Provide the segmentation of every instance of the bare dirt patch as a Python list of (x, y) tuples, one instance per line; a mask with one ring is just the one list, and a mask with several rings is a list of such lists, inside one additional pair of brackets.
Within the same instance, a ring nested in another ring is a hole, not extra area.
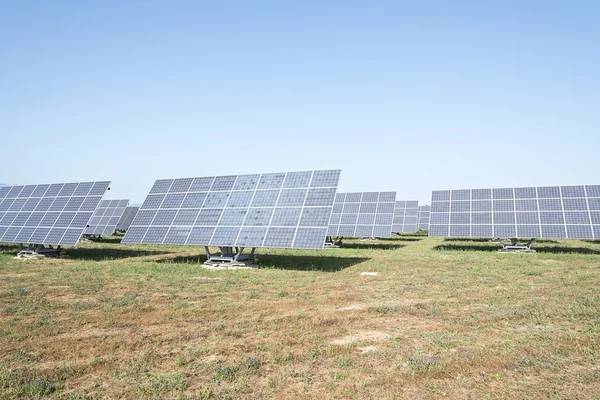
[(156, 292), (152, 294), (152, 297), (157, 298), (168, 298), (172, 297), (172, 294), (170, 293), (164, 293)]
[(363, 341), (380, 341), (389, 340), (390, 336), (384, 332), (378, 331), (364, 331), (355, 334), (332, 340), (330, 343), (336, 345), (345, 345)]
[(376, 353), (379, 349), (377, 346), (371, 345), (370, 346), (358, 347), (357, 348), (361, 354)]
[(97, 337), (104, 337), (122, 335), (130, 332), (128, 329), (123, 329), (117, 328), (109, 329), (105, 330), (97, 328), (90, 328), (86, 329), (80, 329), (74, 332), (68, 332), (57, 336), (56, 339), (74, 340), (87, 339)]
[[(391, 301), (385, 302), (385, 306), (393, 308), (408, 307), (413, 307), (419, 305), (424, 305), (433, 301), (433, 299), (404, 299), (400, 301)], [(335, 311), (354, 311), (361, 310), (376, 309), (382, 306), (381, 304), (352, 304), (352, 305), (336, 308)], [(455, 299), (448, 299), (445, 301), (455, 301)]]
[(65, 295), (50, 296), (46, 296), (47, 299), (57, 301), (63, 303), (69, 304), (86, 303), (91, 303), (96, 301), (99, 299), (95, 296), (86, 296), (71, 294), (63, 294)]
[(215, 277), (209, 277), (197, 276), (195, 277), (191, 277), (191, 279), (202, 281), (221, 281), (225, 280), (223, 278)]
[(556, 263), (560, 262), (557, 260), (549, 259), (547, 260), (540, 260), (541, 263), (548, 264)]
[(358, 310), (362, 310), (367, 308), (367, 306), (358, 304), (354, 305), (352, 305), (344, 307), (337, 308), (336, 310), (339, 311), (345, 311)]
[(6, 273), (0, 274), (0, 277), (5, 278), (14, 278), (29, 277), (37, 275), (37, 273), (32, 272), (29, 272), (25, 273)]

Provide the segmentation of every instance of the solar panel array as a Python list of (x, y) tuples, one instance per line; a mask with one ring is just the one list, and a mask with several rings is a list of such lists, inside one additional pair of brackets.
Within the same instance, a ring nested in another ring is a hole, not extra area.
[(563, 186), (451, 190), (433, 191), (432, 196), (429, 236), (521, 238), (582, 238), (593, 239), (600, 238), (600, 185), (588, 185), (584, 186)]
[(129, 243), (205, 245), (228, 247), (255, 247), (320, 249), (324, 247), (325, 238), (340, 175), (340, 170), (309, 171), (259, 174), (157, 180), (140, 208), (122, 242)]
[(417, 231), (418, 221), (418, 201), (396, 201), (395, 203), (393, 223), (392, 232), (397, 233), (413, 233)]
[(431, 206), (427, 205), (423, 205), (425, 206), (420, 206), (418, 207), (418, 211), (417, 226), (418, 230), (427, 230), (429, 229), (430, 217)]
[(361, 192), (357, 193), (337, 193), (328, 231), (328, 236), (349, 237), (390, 237), (391, 235), (394, 212), (394, 207), (396, 192)]
[(117, 224), (116, 229), (118, 231), (127, 231), (129, 228), (133, 220), (139, 209), (139, 207), (135, 206), (129, 206), (127, 207), (126, 207), (124, 212), (121, 218)]
[(30, 185), (8, 186), (0, 187), (0, 242), (5, 242), (72, 246), (76, 245), (110, 184), (108, 181), (94, 182), (67, 183)]
[(115, 232), (116, 227), (124, 212), (130, 200), (102, 200), (100, 204), (94, 213), (87, 227), (83, 234), (106, 235), (111, 235)]

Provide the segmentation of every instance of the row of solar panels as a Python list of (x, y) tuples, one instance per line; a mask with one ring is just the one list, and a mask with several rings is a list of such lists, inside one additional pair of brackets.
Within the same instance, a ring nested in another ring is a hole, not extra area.
[(341, 171), (335, 170), (264, 174), (161, 180), (154, 185), (124, 238), (122, 243), (209, 245), (227, 247), (261, 247), (322, 249), (327, 236), (339, 236), (390, 237), (396, 192), (336, 193)]
[[(600, 238), (600, 185), (581, 185), (577, 186), (560, 186), (433, 191), (432, 196), (432, 206), (419, 206), (417, 201), (395, 201), (395, 192), (336, 194), (327, 231), (328, 236), (390, 237), (390, 233), (415, 232), (420, 229), (429, 230), (429, 236), (482, 237), (581, 238), (595, 239)], [(293, 209), (300, 204), (293, 201), (295, 194), (284, 191), (277, 203), (265, 199), (261, 189), (269, 189), (263, 184), (257, 184), (257, 195), (249, 206), (275, 206), (270, 222), (272, 226), (281, 225), (281, 230), (266, 231), (260, 224), (243, 222), (243, 226), (258, 228), (254, 230), (230, 229), (225, 243), (232, 243), (241, 238), (240, 244), (253, 245), (259, 242), (266, 246), (282, 245), (286, 247), (296, 245), (289, 228), (297, 223), (305, 227), (310, 219), (306, 216), (309, 210)], [(223, 232), (216, 232), (209, 228), (201, 232), (193, 229), (181, 229), (176, 242), (194, 243), (207, 241), (210, 234), (211, 243), (223, 242)], [(221, 224), (233, 228), (242, 224), (238, 217), (223, 213)], [(164, 228), (156, 235), (149, 235), (157, 242), (168, 235)], [(168, 193), (181, 191), (180, 184), (173, 181)], [(178, 225), (181, 221), (176, 218), (187, 214), (180, 209), (173, 221)], [(174, 205), (166, 197), (161, 207), (168, 208)], [(240, 199), (228, 202), (228, 206), (247, 206), (244, 202), (233, 204)], [(320, 224), (326, 224), (326, 212), (322, 210)], [(249, 189), (242, 185), (243, 179), (238, 182), (237, 189)], [(160, 222), (162, 218), (158, 218), (151, 223)], [(180, 207), (187, 207), (184, 200)], [(314, 219), (316, 210), (312, 210)], [(202, 220), (198, 212), (198, 221)]]
[(110, 182), (90, 182), (44, 185), (12, 186), (0, 188), (0, 241), (44, 244), (75, 245), (82, 234), (111, 234), (117, 229), (127, 229), (123, 243), (183, 244), (206, 245), (299, 248), (322, 248), (327, 235), (390, 237), (394, 214), (396, 192), (337, 193), (340, 171), (335, 170), (279, 173), (157, 180), (138, 212), (126, 213), (128, 200), (102, 200)]
[[(326, 236), (389, 237), (392, 232), (409, 232), (429, 228), (429, 236), (529, 237), (599, 238), (600, 234), (600, 186), (569, 186), (433, 191), (431, 206), (419, 206), (417, 201), (396, 201), (396, 192), (337, 193), (340, 170), (326, 170), (157, 180), (137, 213), (129, 215), (131, 225), (123, 239), (123, 243), (179, 244), (248, 247), (322, 248)], [(105, 181), (42, 185), (8, 186), (0, 188), (0, 241), (71, 245), (76, 244), (82, 234), (105, 234), (113, 232), (125, 214), (126, 200), (101, 201), (110, 183)]]

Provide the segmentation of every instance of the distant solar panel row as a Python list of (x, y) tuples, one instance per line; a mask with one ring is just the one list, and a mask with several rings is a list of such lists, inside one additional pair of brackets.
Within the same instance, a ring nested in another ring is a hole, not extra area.
[(362, 192), (358, 193), (338, 193), (336, 196), (329, 227), (327, 234), (330, 236), (353, 237), (379, 237), (386, 238), (391, 236), (395, 200), (396, 192)]
[(294, 172), (157, 180), (140, 208), (122, 242), (129, 243), (204, 245), (218, 246), (292, 248), (303, 248), (322, 249), (324, 245), (328, 225), (340, 175), (340, 170), (323, 170)]
[(418, 201), (396, 201), (395, 204), (393, 222), (392, 232), (397, 233), (413, 233), (417, 231), (418, 223)]
[(95, 182), (68, 183), (16, 186), (7, 186), (0, 188), (0, 242), (24, 243), (75, 246), (109, 186), (109, 181)]
[(114, 233), (117, 225), (121, 218), (130, 200), (102, 200), (99, 206), (94, 213), (89, 223), (89, 226), (85, 229), (84, 234), (106, 235), (110, 235)]
[(432, 198), (429, 236), (524, 238), (600, 238), (600, 185), (588, 185), (586, 186), (565, 186), (453, 190), (433, 191)]
[(431, 206), (427, 205), (423, 205), (425, 206), (419, 206), (418, 209), (418, 227), (417, 225), (418, 230), (428, 230), (429, 228), (430, 218), (430, 214)]
[(121, 218), (117, 224), (116, 229), (118, 231), (127, 231), (129, 228), (139, 209), (139, 207), (135, 206), (130, 206), (126, 207), (124, 212)]

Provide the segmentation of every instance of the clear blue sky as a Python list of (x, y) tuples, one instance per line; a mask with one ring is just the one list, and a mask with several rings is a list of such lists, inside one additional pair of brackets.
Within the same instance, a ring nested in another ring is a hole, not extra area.
[(2, 145), (0, 183), (32, 183), (107, 179), (113, 182), (109, 197), (141, 202), (156, 178), (331, 168), (342, 168), (340, 191), (397, 190), (399, 199), (416, 199), (428, 204), (433, 189), (600, 183), (600, 3), (593, 1), (434, 1), (405, 3), (398, 1), (305, 1), (231, 2), (78, 1), (38, 2), (5, 2), (0, 13), (0, 131)]

